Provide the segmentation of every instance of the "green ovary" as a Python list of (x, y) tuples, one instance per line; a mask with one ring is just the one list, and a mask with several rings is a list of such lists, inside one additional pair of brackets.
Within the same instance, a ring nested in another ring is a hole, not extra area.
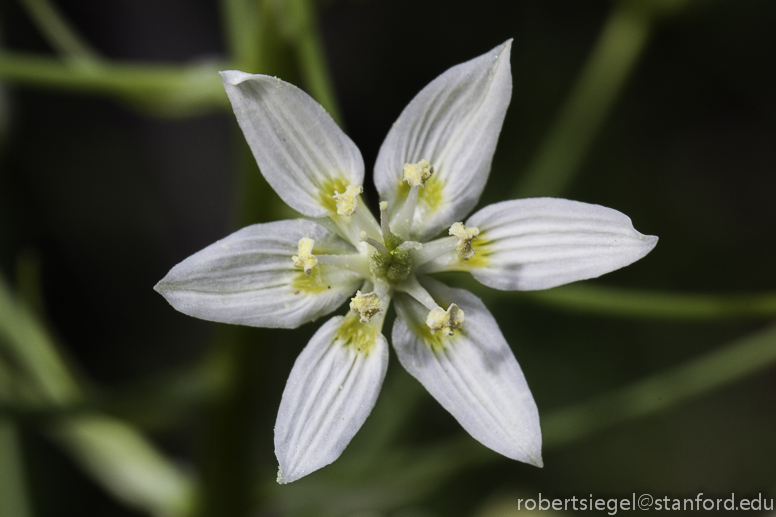
[(383, 278), (392, 283), (397, 283), (402, 281), (408, 277), (412, 269), (412, 261), (408, 251), (397, 249), (390, 252), (390, 257), (378, 252), (373, 253), (370, 262), (370, 272), (377, 277)]

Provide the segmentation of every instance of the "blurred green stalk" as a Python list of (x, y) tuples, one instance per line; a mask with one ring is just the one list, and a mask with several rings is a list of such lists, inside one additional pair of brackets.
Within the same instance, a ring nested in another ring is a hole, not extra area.
[[(255, 382), (261, 375), (261, 368), (267, 364), (262, 360), (263, 348), (256, 338), (262, 330), (233, 326), (220, 326), (209, 354), (204, 363), (204, 370), (216, 388), (204, 405), (205, 424), (200, 449), (201, 488), (195, 514), (202, 517), (219, 516), (241, 517), (249, 515), (257, 505), (253, 488), (256, 468), (253, 447), (256, 435), (252, 416), (255, 412)], [(275, 48), (272, 31), (268, 30), (271, 13), (261, 0), (223, 0), (221, 6), (231, 65), (235, 68), (251, 73), (267, 73), (268, 65), (272, 60), (271, 50)], [(248, 147), (241, 141), (236, 148), (237, 156), (235, 161), (238, 172), (238, 209), (235, 219), (239, 226), (257, 223), (254, 217), (266, 216), (267, 203), (263, 202), (269, 187), (261, 177)]]
[[(29, 497), (26, 484), (26, 477), (23, 460), (20, 435), (16, 422), (0, 413), (0, 517), (27, 517), (31, 516)], [(5, 403), (21, 390), (17, 379), (4, 357), (0, 354), (0, 402)]]
[(322, 40), (317, 25), (314, 2), (310, 0), (283, 0), (276, 4), (284, 35), (291, 43), (294, 48), (308, 93), (321, 104), (341, 127), (343, 123), (328, 67)]
[(0, 51), (0, 79), (21, 85), (112, 96), (156, 108), (164, 108), (166, 112), (188, 114), (190, 110), (200, 110), (210, 108), (226, 108), (228, 104), (217, 71), (225, 67), (220, 63), (204, 63), (193, 65), (156, 65), (136, 64), (101, 61), (75, 66), (54, 58), (6, 51)]
[(32, 516), (25, 481), (25, 476), (21, 454), (21, 445), (16, 425), (13, 421), (0, 417), (0, 517), (28, 517)]
[(521, 198), (544, 196), (560, 196), (567, 188), (611, 108), (618, 98), (624, 85), (645, 47), (652, 27), (657, 9), (646, 7), (644, 2), (622, 1), (615, 4), (583, 69), (561, 111), (535, 157), (514, 188), (514, 197)]
[(682, 320), (706, 320), (756, 318), (776, 318), (776, 293), (744, 295), (690, 294), (650, 291), (600, 286), (589, 284), (573, 284), (542, 291), (530, 291), (517, 293), (500, 291), (490, 296), (526, 298), (536, 303), (559, 309), (582, 313), (645, 319)]
[[(193, 495), (193, 487), (190, 479), (164, 457), (135, 429), (122, 421), (96, 412), (53, 421), (48, 431), (96, 481), (109, 492), (130, 505), (161, 516), (186, 515)], [(33, 313), (13, 296), (4, 280), (0, 277), (0, 345), (13, 359), (40, 397), (47, 403), (59, 406), (77, 403), (83, 396), (81, 388), (59, 352), (53, 340)]]
[(574, 406), (552, 412), (543, 418), (544, 442), (547, 448), (566, 445), (618, 424), (655, 414), (772, 367), (776, 360), (776, 325), (736, 341), (680, 366), (659, 373), (648, 378)]
[(236, 69), (250, 73), (259, 73), (262, 68), (262, 54), (263, 46), (262, 37), (264, 21), (260, 14), (262, 9), (260, 0), (223, 0), (221, 10), (222, 14), (227, 47), (230, 57), (230, 65)]
[(79, 62), (99, 59), (98, 55), (62, 15), (58, 8), (47, 0), (20, 0), (20, 2), (41, 32), (56, 51), (75, 63)]

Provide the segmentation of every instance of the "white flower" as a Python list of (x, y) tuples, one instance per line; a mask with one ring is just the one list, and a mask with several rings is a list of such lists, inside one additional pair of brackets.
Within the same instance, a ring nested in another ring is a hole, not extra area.
[(507, 201), (488, 206), (461, 222), (477, 202), (484, 187), (511, 93), (510, 46), (509, 41), (484, 55), (450, 69), (429, 84), (408, 105), (390, 131), (379, 152), (374, 175), (381, 198), (379, 223), (361, 201), (364, 167), (360, 152), (318, 103), (296, 87), (276, 78), (233, 71), (220, 73), (238, 121), (265, 178), (286, 203), (309, 218), (251, 225), (191, 256), (173, 268), (155, 288), (179, 311), (208, 320), (264, 327), (293, 328), (331, 312), (350, 299), (350, 311), (323, 324), (296, 361), (284, 391), (274, 431), (280, 483), (291, 482), (336, 460), (371, 412), (387, 369), (388, 345), (381, 328), (390, 304), (395, 301), (398, 314), (392, 330), (393, 345), (401, 363), (478, 441), (507, 457), (541, 466), (541, 434), (537, 408), (516, 359), (490, 312), (478, 298), (465, 290), (449, 288), (425, 275), (445, 271), (467, 271), (484, 284), (500, 290), (536, 290), (602, 275), (642, 258), (656, 245), (657, 238), (639, 234), (625, 215), (604, 207), (560, 199), (543, 198)]

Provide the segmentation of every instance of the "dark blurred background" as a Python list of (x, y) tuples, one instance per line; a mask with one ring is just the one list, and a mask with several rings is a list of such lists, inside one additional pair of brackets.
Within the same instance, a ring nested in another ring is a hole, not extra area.
[[(203, 483), (196, 498), (212, 515), (509, 516), (514, 497), (625, 496), (641, 492), (677, 497), (774, 494), (776, 490), (776, 370), (773, 366), (660, 411), (545, 449), (543, 470), (497, 457), (469, 439), (455, 421), (393, 361), (376, 411), (337, 463), (288, 487), (276, 487), (272, 429), (285, 380), (298, 353), (319, 325), (313, 322), (296, 331), (236, 329), (187, 317), (173, 310), (151, 287), (177, 262), (247, 223), (289, 217), (249, 159), (244, 141), (227, 106), (176, 112), (115, 96), (2, 79), (0, 119), (0, 270), (13, 289), (32, 289), (34, 309), (56, 338), (90, 396), (87, 404), (135, 425), (177, 465)], [(640, 232), (660, 236), (659, 246), (642, 261), (593, 282), (600, 286), (726, 296), (776, 292), (776, 3), (769, 0), (701, 0), (676, 2), (638, 2), (650, 21), (644, 45), (603, 117), (570, 180), (545, 194), (605, 205), (626, 213)], [(382, 139), (403, 108), (422, 87), (450, 66), (474, 57), (511, 38), (514, 93), (481, 205), (512, 198), (560, 114), (618, 2), (591, 0), (330, 0), (313, 5), (344, 128), (362, 151), (369, 175)], [(519, 360), (543, 416), (692, 360), (765, 327), (768, 317), (685, 319), (596, 314), (552, 306), (522, 294), (498, 295), (452, 274), (451, 282), (469, 287), (489, 305)], [(193, 64), (229, 60), (223, 4), (205, 0), (58, 0), (53, 3), (104, 58), (128, 62)], [(145, 509), (119, 500), (44, 432), (53, 416), (8, 412), (17, 429), (31, 516), (146, 515)], [(20, 2), (5, 0), (0, 5), (2, 50), (53, 56), (52, 49)], [(267, 18), (268, 32), (279, 34), (264, 68), (246, 71), (271, 74), (306, 88), (298, 54), (283, 36), (282, 20)], [(429, 451), (445, 440), (464, 444), (449, 454), (471, 459), (449, 467), (445, 454), (402, 486), (403, 451)], [(225, 356), (239, 359), (238, 377), (215, 382), (227, 392), (213, 395), (201, 371), (217, 371)], [(397, 422), (377, 455), (373, 439), (385, 422)], [(359, 488), (347, 468), (358, 461), (369, 487)], [(251, 503), (228, 509), (240, 485)], [(371, 184), (366, 194), (374, 209), (378, 198)]]

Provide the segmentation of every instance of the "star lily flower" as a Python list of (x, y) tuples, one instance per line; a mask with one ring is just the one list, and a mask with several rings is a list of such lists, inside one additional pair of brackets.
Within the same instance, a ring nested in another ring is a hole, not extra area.
[(595, 277), (642, 259), (655, 245), (658, 238), (637, 233), (626, 215), (605, 207), (561, 199), (545, 198), (504, 201), (481, 209), (462, 222), (477, 203), (486, 182), (512, 90), (509, 41), (481, 56), (451, 68), (426, 86), (404, 110), (381, 146), (374, 171), (375, 182), (381, 198), (379, 222), (362, 203), (364, 164), (359, 150), (318, 103), (298, 88), (276, 78), (237, 71), (221, 71), (223, 83), (240, 126), (267, 181), (289, 206), (309, 218), (250, 225), (211, 245), (175, 266), (155, 288), (179, 311), (206, 320), (263, 327), (294, 328), (329, 313), (350, 299), (348, 312), (325, 321), (296, 360), (283, 393), (274, 433), (280, 483), (292, 482), (336, 460), (362, 425), (376, 402), (388, 365), (388, 343), (381, 330), (390, 304), (397, 305), (391, 340), (400, 362), (480, 443), (510, 458), (542, 467), (538, 410), (517, 360), (490, 312), (478, 297), (464, 290), (451, 288), (427, 276), (442, 271), (464, 271), (487, 286), (502, 290), (537, 290)]

